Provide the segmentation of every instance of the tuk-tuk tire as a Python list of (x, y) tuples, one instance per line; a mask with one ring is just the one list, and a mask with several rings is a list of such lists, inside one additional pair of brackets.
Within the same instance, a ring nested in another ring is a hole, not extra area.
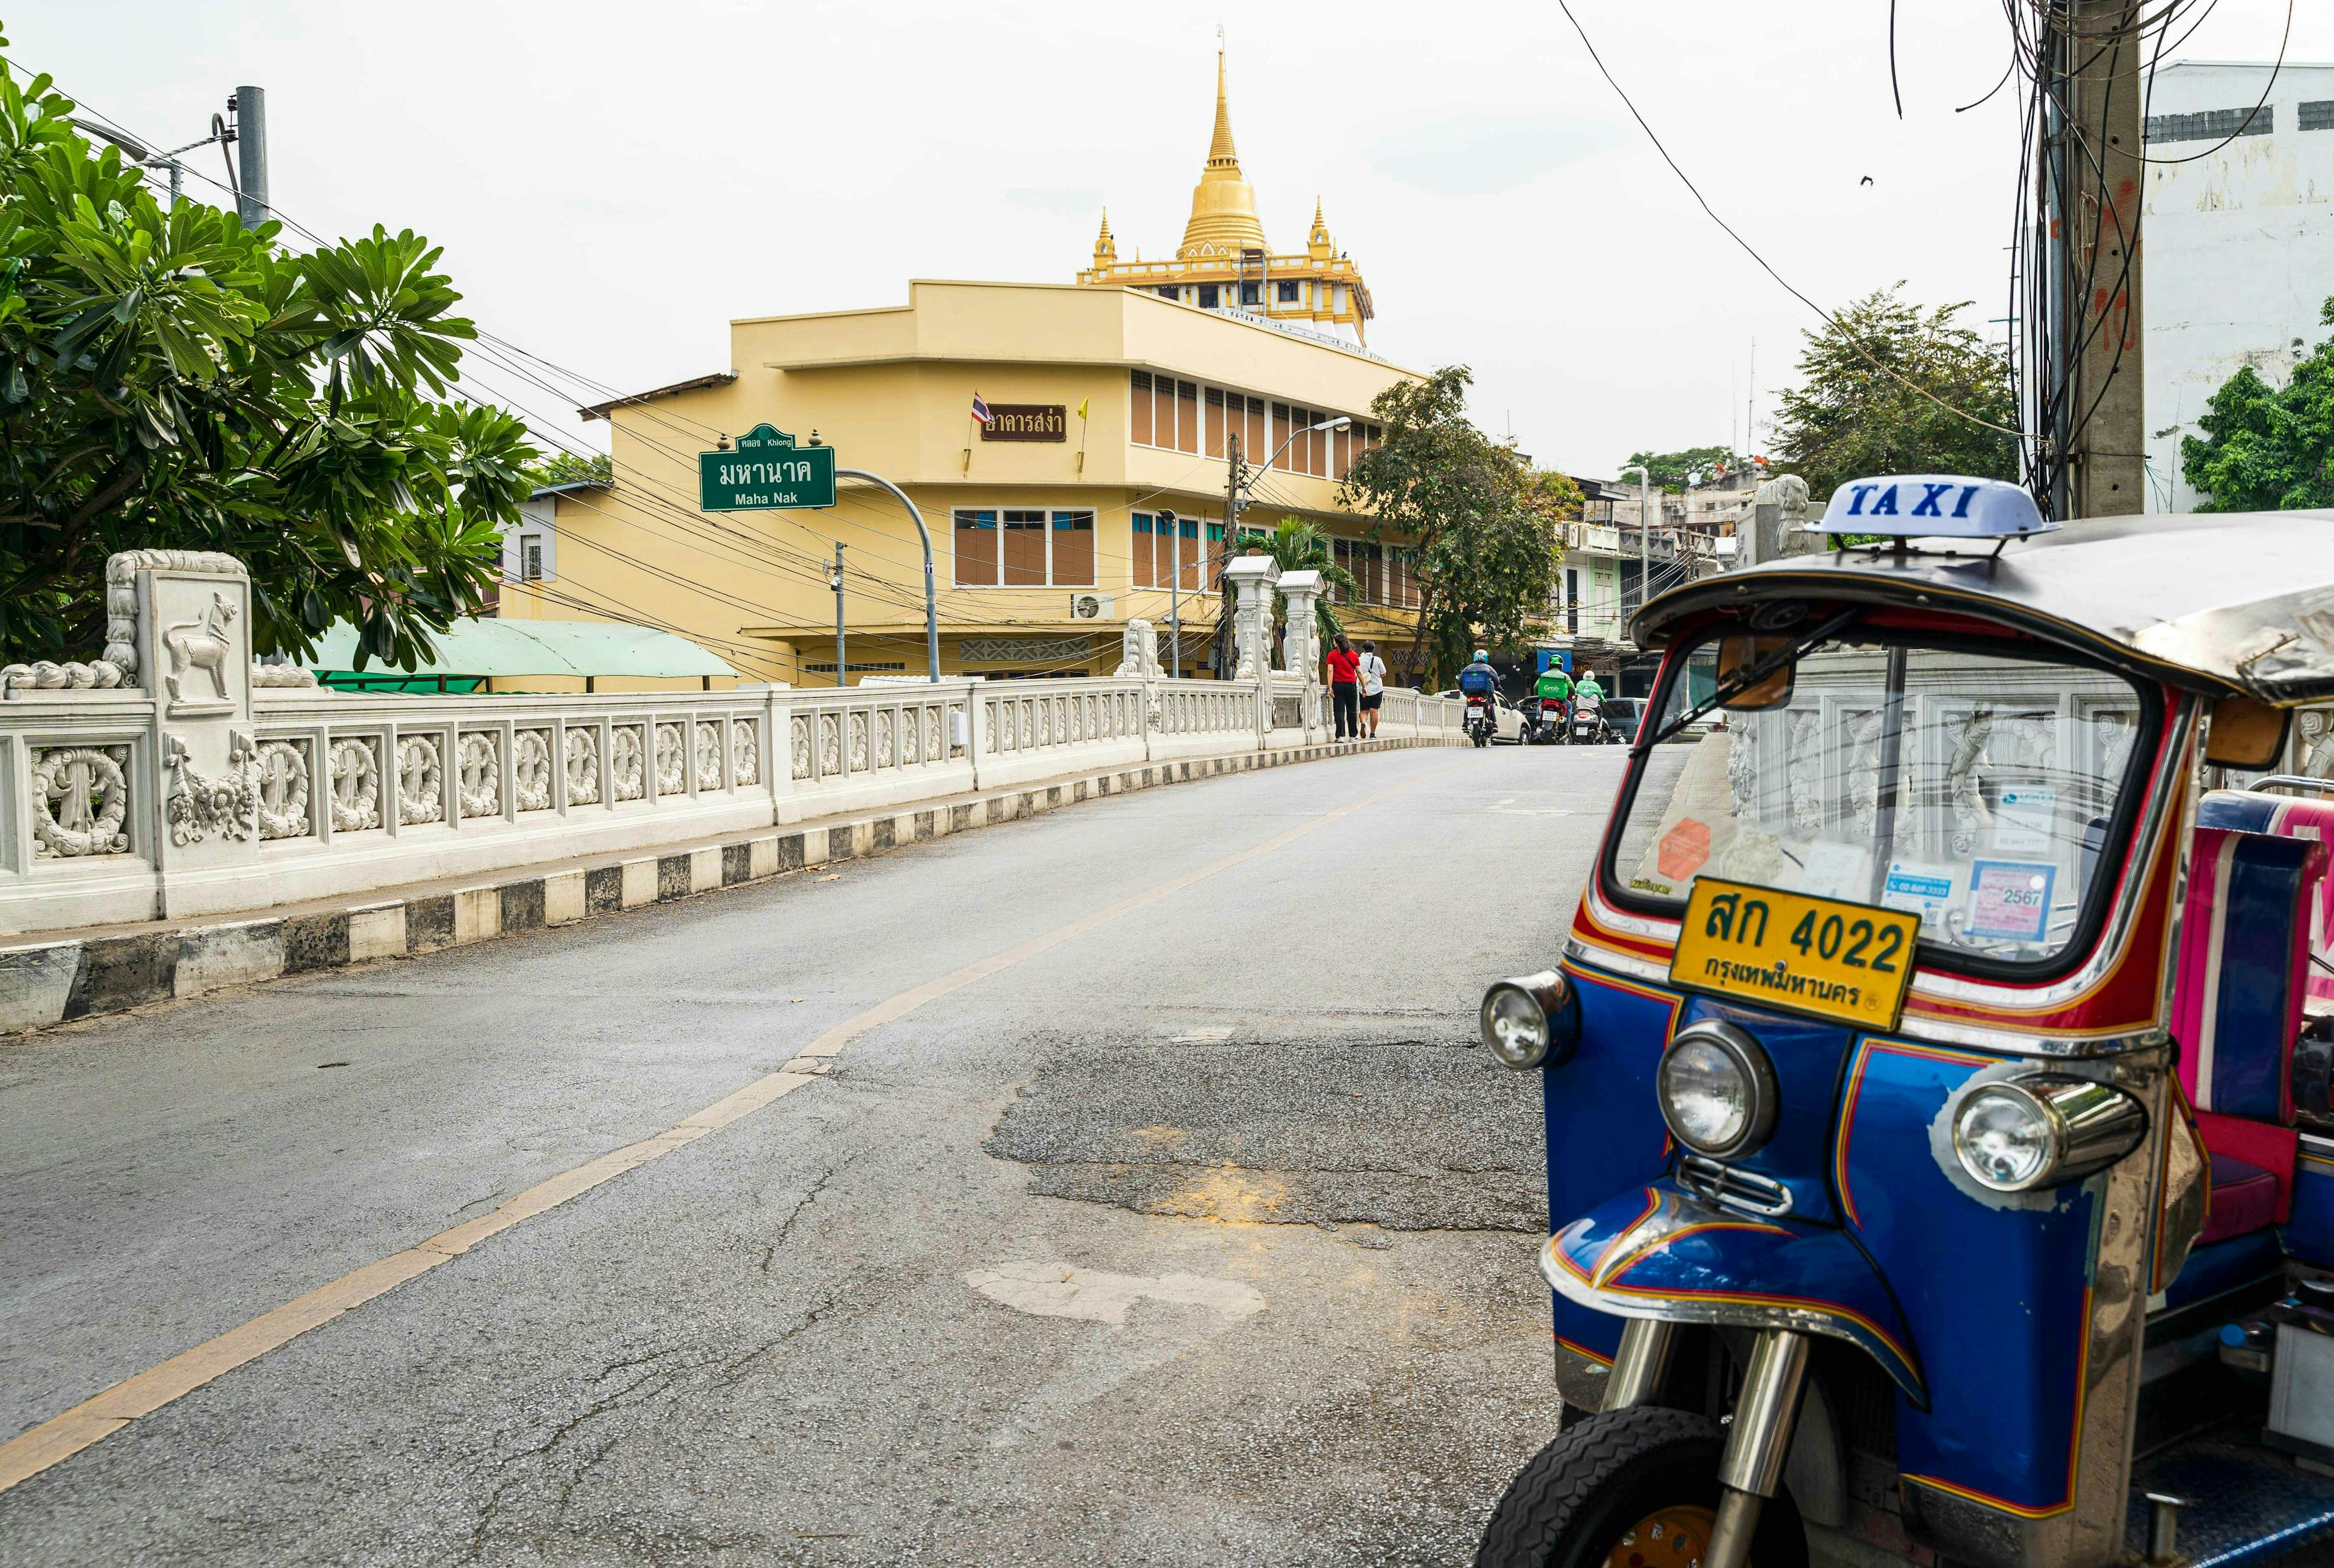
[[(1493, 1511), (1475, 1559), (1475, 1568), (1603, 1568), (1622, 1531), (1664, 1508), (1684, 1505), (1715, 1510), (1720, 1496), (1716, 1472), (1725, 1437), (1718, 1424), (1697, 1414), (1655, 1407), (1637, 1406), (1581, 1419), (1538, 1452), (1515, 1477)], [(1788, 1491), (1779, 1490), (1761, 1508), (1750, 1557), (1753, 1568), (1808, 1568), (1808, 1543), (1799, 1514)]]

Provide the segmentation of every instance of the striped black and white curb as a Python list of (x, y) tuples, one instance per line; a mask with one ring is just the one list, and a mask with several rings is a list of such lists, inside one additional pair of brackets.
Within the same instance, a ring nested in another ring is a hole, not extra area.
[(201, 922), (108, 937), (72, 938), (0, 948), (0, 1035), (350, 964), (423, 954), (506, 935), (554, 927), (891, 851), (947, 835), (1018, 820), (1076, 802), (1220, 774), (1367, 752), (1462, 743), (1433, 736), (1319, 745), (1162, 763), (992, 792), (949, 803), (767, 832), (644, 856), (516, 877), (478, 886), (398, 896), (366, 895), (341, 909), (289, 916)]

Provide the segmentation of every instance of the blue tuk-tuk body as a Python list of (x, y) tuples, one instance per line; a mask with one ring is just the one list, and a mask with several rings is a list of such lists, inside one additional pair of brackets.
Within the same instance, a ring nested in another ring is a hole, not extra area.
[[(1483, 1017), (1495, 1050), (1544, 1072), (1556, 1358), (1566, 1429), (1502, 1499), (1478, 1563), (1786, 1568), (1807, 1556), (2047, 1568), (2143, 1560), (2232, 1564), (2277, 1556), (2334, 1522), (2334, 980), (2326, 880), (2334, 795), (2227, 789), (2218, 765), (2290, 766), (2292, 710), (2334, 697), (2334, 517), (2291, 514), (2027, 527), (1953, 553), (1898, 544), (1797, 558), (1687, 585), (1648, 604), (1635, 634), (1668, 652), (1602, 850), (1555, 972), (1495, 986)], [(1713, 960), (1702, 883), (1918, 922), (1917, 956), (1893, 1015), (1849, 1021), (1807, 1001), (1839, 989), (1808, 975)], [(1692, 713), (1684, 667), (1713, 655), (1739, 707)], [(1709, 1153), (1735, 1110), (1757, 1129)]]

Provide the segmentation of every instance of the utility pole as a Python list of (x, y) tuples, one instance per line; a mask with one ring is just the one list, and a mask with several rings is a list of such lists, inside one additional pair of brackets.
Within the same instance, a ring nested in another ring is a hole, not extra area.
[(1172, 510), (1162, 510), (1158, 516), (1169, 526), (1171, 541), (1171, 675), (1180, 679), (1180, 595), (1181, 564), (1180, 556), (1181, 522)]
[[(1241, 501), (1242, 450), (1240, 431), (1232, 428), (1228, 435), (1228, 487), (1224, 529), (1224, 558), (1227, 563), (1240, 553), (1239, 515)], [(1216, 587), (1220, 596), (1218, 630), (1214, 658), (1219, 678), (1227, 678), (1237, 672), (1238, 658), (1234, 596), (1220, 569)]]
[(2051, 362), (2046, 369), (2048, 428), (2040, 432), (2057, 457), (2050, 492), (2053, 516), (2063, 519), (2142, 514), (2146, 505), (2140, 226), (2144, 192), (2142, 0), (2061, 0), (2049, 10), (2046, 65), (2054, 85), (2051, 136), (2040, 174), (2050, 236)]
[(240, 226), (247, 231), (268, 220), (270, 215), (265, 90), (256, 85), (239, 85), (228, 104), (234, 114), (238, 178), (237, 206)]
[[(1646, 601), (1650, 581), (1650, 538), (1652, 495), (1649, 467), (1642, 464), (1621, 469), (1622, 477), (1634, 471), (1640, 476), (1640, 530), (1641, 550), (1639, 592), (1636, 601), (1640, 609)], [(1623, 640), (1626, 640), (1629, 612), (1625, 593), (1622, 620)]]
[(838, 541), (835, 544), (834, 563), (831, 570), (830, 581), (835, 601), (835, 683), (838, 688), (844, 688), (847, 683), (844, 553), (846, 545)]

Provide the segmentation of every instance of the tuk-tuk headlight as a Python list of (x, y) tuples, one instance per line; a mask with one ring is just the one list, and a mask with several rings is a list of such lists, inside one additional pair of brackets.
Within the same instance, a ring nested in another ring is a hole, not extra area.
[(1657, 1070), (1656, 1098), (1664, 1120), (1677, 1140), (1701, 1154), (1722, 1159), (1750, 1153), (1765, 1142), (1774, 1124), (1779, 1098), (1773, 1070), (1763, 1049), (1742, 1028), (1708, 1019), (1680, 1031), (1672, 1040)]
[(1968, 1093), (1953, 1115), (1952, 1140), (1956, 1157), (1969, 1177), (1993, 1191), (2016, 1192), (2080, 1178), (2116, 1162), (2137, 1146), (2146, 1133), (2146, 1115), (2139, 1101), (2120, 1090), (2086, 1078), (2034, 1076), (1982, 1084)]
[(1503, 1064), (1522, 1072), (1559, 1063), (1570, 1055), (1578, 1032), (1570, 984), (1559, 972), (1545, 971), (1538, 974), (1498, 981), (1489, 987), (1480, 1009), (1480, 1028), (1486, 1045)]

